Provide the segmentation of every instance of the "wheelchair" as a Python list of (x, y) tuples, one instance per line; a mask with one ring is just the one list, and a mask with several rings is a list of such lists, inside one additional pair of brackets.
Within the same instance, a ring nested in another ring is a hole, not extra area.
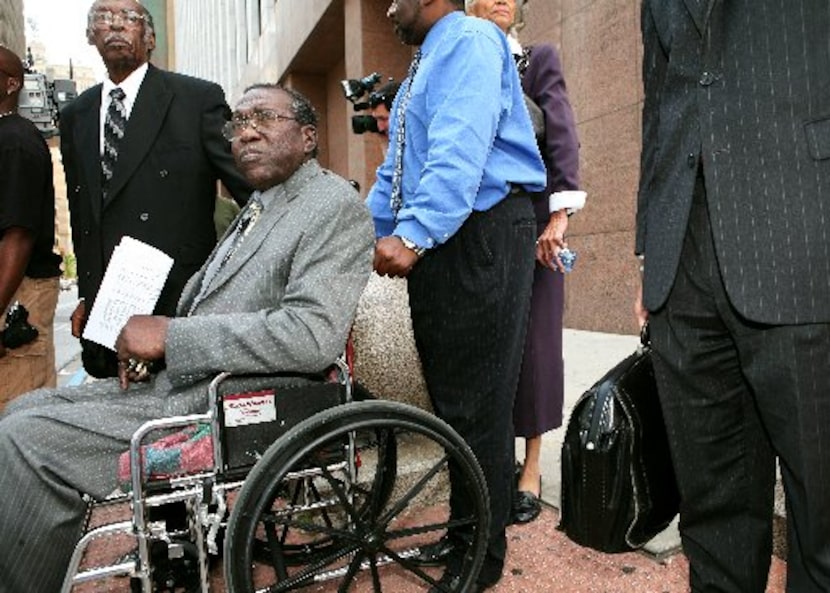
[[(87, 582), (129, 578), (131, 593), (171, 592), (208, 593), (211, 589), (212, 565), (221, 558), (226, 590), (235, 593), (299, 591), (399, 591), (404, 583), (416, 583), (425, 590), (438, 584), (444, 568), (425, 568), (412, 561), (421, 546), (434, 542), (450, 528), (457, 529), (468, 543), (463, 560), (459, 585), (446, 593), (467, 591), (475, 581), (484, 558), (489, 518), (486, 482), (471, 449), (453, 429), (432, 414), (401, 402), (375, 400), (354, 382), (346, 358), (337, 361), (327, 379), (317, 378), (299, 386), (272, 385), (267, 377), (234, 377), (225, 372), (215, 377), (208, 388), (209, 410), (205, 413), (149, 421), (134, 434), (129, 451), (129, 491), (91, 504), (92, 515), (112, 505), (129, 503), (129, 518), (89, 527), (75, 547), (61, 592), (89, 589)], [(156, 437), (196, 425), (208, 426), (212, 462), (195, 472), (160, 474), (147, 467), (147, 445)], [(448, 475), (450, 465), (463, 477), (460, 495), (473, 502), (470, 516), (450, 518)], [(93, 546), (115, 549), (108, 541), (127, 540), (130, 553), (104, 566), (89, 565), (88, 553)]]

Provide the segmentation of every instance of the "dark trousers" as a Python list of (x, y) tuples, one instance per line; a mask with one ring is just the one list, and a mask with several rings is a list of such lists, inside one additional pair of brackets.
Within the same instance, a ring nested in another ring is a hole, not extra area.
[[(482, 468), (488, 486), (491, 521), (487, 556), (479, 581), (490, 582), (500, 577), (506, 552), (505, 529), (509, 519), (513, 486), (514, 442), (512, 411), (522, 354), (529, 305), (534, 259), (535, 222), (529, 197), (524, 194), (512, 194), (487, 212), (474, 212), (451, 239), (425, 256), (413, 269), (408, 283), (414, 333), (427, 386), (436, 414), (451, 425), (468, 443)], [(450, 467), (452, 517), (467, 516), (468, 498), (459, 493), (458, 478)]]
[(726, 294), (714, 250), (704, 188), (699, 178), (676, 281), (666, 306), (649, 317), (655, 355), (654, 364), (682, 499), (680, 528), (684, 550), (690, 561), (690, 580), (692, 592), (764, 593), (771, 557), (773, 495), (776, 454), (779, 459), (788, 506), (787, 511), (789, 549), (787, 591), (791, 593), (830, 592), (830, 325), (768, 326), (747, 321), (734, 310)]

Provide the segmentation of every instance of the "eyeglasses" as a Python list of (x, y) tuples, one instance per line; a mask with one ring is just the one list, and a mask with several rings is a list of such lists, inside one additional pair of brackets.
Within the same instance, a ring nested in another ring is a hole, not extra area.
[(114, 12), (107, 10), (96, 10), (91, 15), (91, 21), (94, 27), (100, 29), (106, 27), (112, 27), (117, 18), (123, 27), (132, 28), (136, 27), (146, 21), (145, 15), (133, 10), (123, 10), (119, 12)]
[(275, 122), (292, 120), (296, 122), (297, 117), (283, 115), (271, 110), (255, 110), (250, 115), (244, 116), (238, 114), (234, 114), (231, 120), (225, 123), (222, 130), (222, 133), (226, 140), (232, 141), (236, 140), (249, 125), (253, 130), (258, 131), (268, 129)]

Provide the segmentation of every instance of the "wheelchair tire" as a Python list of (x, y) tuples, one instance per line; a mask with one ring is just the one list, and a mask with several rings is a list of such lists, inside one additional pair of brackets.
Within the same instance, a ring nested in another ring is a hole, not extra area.
[[(457, 593), (471, 588), (484, 560), (489, 519), (487, 491), (483, 474), (469, 447), (453, 429), (435, 416), (409, 405), (386, 401), (367, 401), (343, 405), (318, 413), (289, 430), (269, 448), (250, 473), (235, 502), (228, 523), (224, 555), (226, 585), (231, 593), (295, 591), (320, 582), (334, 581), (331, 591), (397, 591), (402, 582), (416, 580), (428, 587), (437, 584), (443, 569), (425, 569), (411, 561), (419, 546), (436, 540), (450, 527), (463, 533), (467, 546), (460, 565)], [(312, 474), (318, 497), (302, 507), (286, 500), (284, 480), (293, 476)], [(451, 463), (461, 475), (463, 492), (454, 493), (472, 501), (473, 512), (467, 517), (450, 517), (447, 469)], [(346, 442), (357, 443), (355, 465), (361, 466), (355, 482), (350, 481), (348, 471), (340, 478), (331, 454)], [(267, 559), (254, 550), (268, 548)], [(380, 446), (364, 449), (360, 445), (374, 442)]]

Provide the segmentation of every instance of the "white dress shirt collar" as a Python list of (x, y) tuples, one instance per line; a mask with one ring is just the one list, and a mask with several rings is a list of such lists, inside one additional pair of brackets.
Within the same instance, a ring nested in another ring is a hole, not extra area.
[(122, 89), (125, 93), (124, 104), (126, 111), (127, 119), (129, 119), (139, 91), (148, 70), (148, 64), (144, 63), (130, 74), (127, 78), (117, 85), (108, 78), (103, 81), (101, 92), (101, 99), (99, 135), (99, 145), (101, 152), (103, 152), (104, 132), (104, 125), (107, 111), (111, 102), (110, 91), (117, 87)]

